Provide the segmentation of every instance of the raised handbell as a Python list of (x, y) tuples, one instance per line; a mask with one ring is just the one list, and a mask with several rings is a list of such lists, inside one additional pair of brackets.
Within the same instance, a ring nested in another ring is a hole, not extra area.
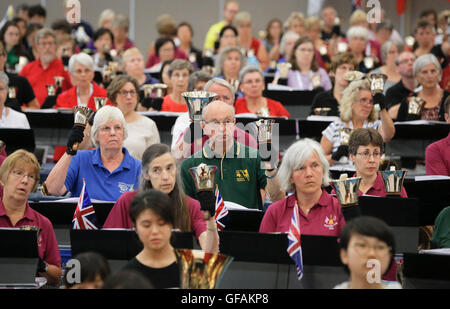
[(336, 195), (341, 206), (345, 207), (358, 205), (358, 193), (361, 180), (361, 177), (357, 177), (347, 178), (347, 174), (341, 174), (340, 179), (338, 180), (332, 180), (331, 182), (336, 192)]
[(202, 112), (204, 107), (214, 100), (217, 95), (215, 93), (203, 91), (192, 91), (190, 92), (184, 92), (181, 94), (185, 101), (188, 109), (189, 115), (191, 122), (198, 121), (202, 121)]
[[(72, 109), (74, 113), (74, 125), (80, 126), (84, 128), (85, 128), (89, 120), (89, 119), (93, 112), (91, 109), (85, 106), (76, 106), (72, 108)], [(72, 147), (72, 149), (76, 151), (77, 150), (78, 150), (79, 143), (74, 143)]]

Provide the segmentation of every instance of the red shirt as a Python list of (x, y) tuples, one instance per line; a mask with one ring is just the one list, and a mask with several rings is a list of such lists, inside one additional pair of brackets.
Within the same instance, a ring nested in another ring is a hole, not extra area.
[[(78, 102), (76, 90), (77, 90), (77, 86), (75, 86), (60, 94), (57, 99), (57, 102), (54, 108), (71, 108), (75, 106), (78, 106)], [(93, 87), (93, 91), (88, 103), (87, 107), (95, 111), (96, 111), (95, 103), (94, 101), (94, 97), (107, 97), (107, 91), (94, 82), (92, 82)], [(108, 99), (106, 105), (113, 105)]]
[[(283, 106), (279, 101), (271, 100), (273, 99), (266, 98), (267, 102), (267, 106), (269, 110), (269, 115), (273, 117), (290, 117), (290, 114)], [(238, 114), (247, 113), (251, 113), (248, 108), (247, 106), (247, 102), (245, 97), (241, 97), (243, 98), (238, 98), (235, 103), (235, 113)]]
[[(339, 236), (341, 231), (345, 224), (345, 220), (340, 207), (338, 200), (329, 194), (323, 189), (322, 194), (317, 204), (312, 207), (307, 217), (304, 212), (299, 208), (299, 217), (301, 234), (310, 235), (335, 236)], [(277, 232), (284, 233), (289, 231), (294, 206), (297, 200), (296, 192), (286, 198), (276, 202), (269, 206), (262, 220), (259, 231), (261, 233), (273, 233)]]
[[(150, 54), (146, 64), (146, 68), (150, 68), (157, 64), (161, 62), (160, 58), (158, 56), (157, 57), (155, 52), (154, 52)], [(188, 61), (189, 59), (185, 52), (182, 50), (178, 48), (175, 49), (174, 59), (181, 59), (186, 60)]]
[(450, 133), (447, 137), (431, 144), (426, 148), (425, 157), (426, 175), (439, 175), (450, 176)]
[(38, 254), (46, 263), (60, 267), (61, 265), (61, 258), (55, 233), (52, 224), (49, 219), (32, 209), (27, 202), (25, 213), (23, 218), (18, 221), (14, 227), (10, 220), (10, 219), (7, 215), (1, 199), (0, 200), (0, 227), (5, 228), (17, 228), (23, 226), (34, 226), (40, 228), (40, 232), (38, 235)]
[(38, 59), (24, 66), (19, 75), (27, 78), (32, 87), (38, 102), (42, 105), (47, 97), (47, 92), (46, 85), (55, 84), (54, 77), (57, 76), (61, 76), (65, 78), (62, 84), (62, 90), (63, 92), (71, 88), (72, 86), (70, 77), (67, 71), (64, 70), (64, 66), (60, 59), (55, 58), (45, 70), (42, 66), (40, 59)]
[(186, 104), (185, 103), (181, 104), (177, 103), (178, 102), (173, 101), (169, 94), (164, 97), (164, 99), (162, 105), (161, 112), (178, 112), (180, 113), (184, 112), (188, 112), (188, 109)]
[[(117, 228), (132, 229), (133, 225), (129, 213), (130, 204), (133, 199), (137, 195), (138, 191), (131, 191), (123, 194), (116, 202), (114, 206), (110, 212), (102, 228)], [(206, 231), (206, 222), (203, 218), (203, 214), (200, 208), (200, 204), (198, 201), (186, 196), (187, 201), (189, 209), (189, 213), (191, 220), (191, 230), (194, 232), (197, 239), (202, 233)]]

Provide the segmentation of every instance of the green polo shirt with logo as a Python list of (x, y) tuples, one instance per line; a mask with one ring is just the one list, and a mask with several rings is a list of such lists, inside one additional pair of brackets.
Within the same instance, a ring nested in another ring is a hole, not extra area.
[(267, 180), (263, 169), (261, 169), (261, 159), (257, 150), (235, 142), (232, 148), (227, 152), (223, 158), (219, 158), (211, 149), (207, 142), (202, 150), (183, 161), (181, 165), (181, 176), (184, 186), (185, 193), (193, 198), (196, 198), (196, 190), (193, 178), (189, 171), (190, 168), (195, 167), (202, 163), (218, 167), (214, 176), (215, 185), (218, 184), (220, 193), (224, 201), (230, 201), (249, 208), (258, 209), (262, 209), (262, 201), (260, 189), (265, 189), (267, 184)]

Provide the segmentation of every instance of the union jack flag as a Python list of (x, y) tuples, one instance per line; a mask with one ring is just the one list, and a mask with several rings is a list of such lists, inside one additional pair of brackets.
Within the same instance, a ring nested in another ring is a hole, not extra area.
[(291, 258), (293, 259), (297, 266), (297, 274), (298, 280), (301, 280), (303, 273), (302, 248), (301, 250), (301, 238), (300, 229), (299, 214), (297, 201), (294, 208), (289, 231), (288, 236), (288, 246), (287, 251)]
[(228, 210), (224, 203), (224, 201), (221, 196), (218, 187), (217, 183), (216, 185), (216, 189), (215, 193), (216, 199), (215, 207), (216, 209), (214, 218), (216, 221), (218, 230), (222, 231), (225, 227), (225, 222), (226, 224), (228, 214)]
[(73, 224), (72, 228), (77, 229), (84, 230), (89, 229), (98, 230), (97, 224), (97, 220), (94, 208), (87, 192), (84, 179), (83, 180), (83, 185), (77, 205), (73, 218), (72, 222)]

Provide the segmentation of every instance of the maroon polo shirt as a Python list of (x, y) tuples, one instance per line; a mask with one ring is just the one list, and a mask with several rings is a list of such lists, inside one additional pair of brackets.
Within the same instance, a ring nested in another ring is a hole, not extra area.
[(40, 59), (38, 59), (25, 65), (21, 71), (20, 71), (19, 75), (27, 78), (29, 82), (32, 87), (36, 97), (41, 106), (44, 102), (47, 96), (47, 92), (46, 85), (55, 84), (54, 77), (57, 76), (61, 76), (65, 78), (62, 84), (62, 90), (63, 92), (71, 88), (72, 86), (70, 77), (67, 71), (65, 71), (64, 66), (61, 60), (55, 58), (46, 69), (43, 68)]
[[(309, 235), (338, 236), (345, 224), (345, 220), (340, 207), (338, 200), (329, 194), (323, 188), (322, 194), (317, 204), (312, 207), (307, 216), (299, 207), (299, 212), (300, 228), (301, 234)], [(264, 216), (260, 226), (259, 233), (272, 233), (279, 232), (284, 233), (289, 231), (294, 206), (297, 200), (296, 192), (286, 198), (276, 202), (269, 206)]]
[(27, 202), (24, 217), (21, 219), (13, 226), (9, 218), (6, 213), (2, 200), (0, 198), (0, 227), (5, 228), (16, 228), (24, 226), (34, 226), (40, 228), (40, 232), (38, 236), (38, 254), (44, 261), (51, 265), (61, 267), (61, 258), (57, 242), (56, 236), (54, 232), (52, 224), (49, 219), (32, 209)]
[[(102, 228), (117, 228), (132, 229), (133, 225), (129, 213), (130, 204), (133, 199), (137, 195), (138, 191), (132, 191), (122, 194), (119, 198), (110, 212)], [(189, 213), (191, 220), (191, 230), (194, 232), (197, 239), (202, 233), (206, 231), (206, 222), (203, 218), (203, 213), (200, 209), (200, 204), (198, 201), (186, 196), (187, 201), (189, 209)]]
[[(386, 192), (383, 179), (381, 173), (377, 171), (377, 177), (374, 183), (370, 189), (364, 194), (362, 191), (358, 190), (358, 194), (359, 196), (364, 195), (368, 195), (382, 197), (386, 197)], [(402, 186), (401, 194), (399, 195), (403, 198), (408, 198), (405, 188)], [(331, 192), (331, 194), (336, 194), (334, 187)], [(357, 173), (354, 173), (356, 174), (352, 177), (357, 177)]]

